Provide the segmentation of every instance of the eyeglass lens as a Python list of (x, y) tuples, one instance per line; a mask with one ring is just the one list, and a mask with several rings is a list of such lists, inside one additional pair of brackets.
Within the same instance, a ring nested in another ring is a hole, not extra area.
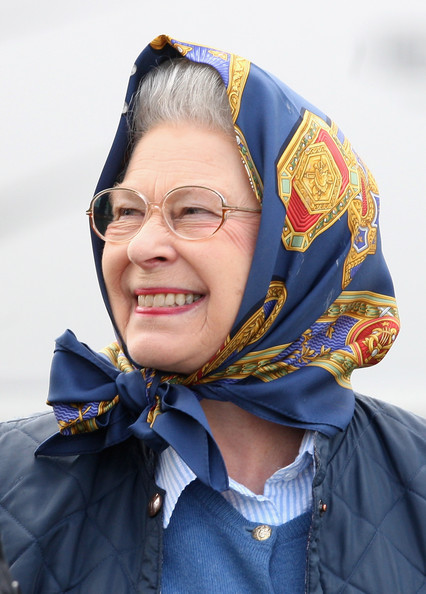
[[(165, 220), (170, 229), (180, 236), (189, 239), (196, 239), (210, 237), (220, 226), (223, 219), (222, 208), (223, 204), (219, 195), (211, 189), (191, 186), (171, 190), (165, 197), (162, 203), (162, 211)], [(149, 206), (135, 191), (119, 188), (115, 188), (98, 196), (93, 205), (93, 223), (98, 233), (107, 241), (117, 242), (129, 240), (137, 234), (147, 218)]]

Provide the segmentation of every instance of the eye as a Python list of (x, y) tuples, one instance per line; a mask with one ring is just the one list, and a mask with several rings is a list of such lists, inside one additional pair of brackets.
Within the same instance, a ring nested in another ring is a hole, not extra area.
[(130, 207), (122, 207), (114, 209), (114, 213), (113, 220), (117, 221), (128, 218), (144, 218), (145, 214), (144, 210), (134, 208)]
[(170, 193), (166, 200), (166, 210), (172, 221), (204, 221), (222, 219), (222, 205), (219, 197), (211, 190), (201, 187), (196, 187), (189, 186), (176, 189)]
[(179, 219), (190, 218), (216, 218), (221, 216), (219, 213), (204, 205), (188, 205), (186, 206), (181, 206), (175, 209), (173, 215), (175, 220)]

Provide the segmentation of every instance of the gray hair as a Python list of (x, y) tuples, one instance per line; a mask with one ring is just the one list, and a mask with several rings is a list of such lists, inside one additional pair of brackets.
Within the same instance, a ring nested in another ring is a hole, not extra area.
[(132, 111), (133, 117), (133, 143), (137, 142), (146, 132), (158, 124), (166, 122), (193, 122), (215, 130), (221, 130), (231, 136), (235, 135), (229, 102), (225, 86), (220, 75), (211, 65), (195, 63), (187, 59), (177, 58), (168, 61), (151, 70), (142, 81), (136, 95)]

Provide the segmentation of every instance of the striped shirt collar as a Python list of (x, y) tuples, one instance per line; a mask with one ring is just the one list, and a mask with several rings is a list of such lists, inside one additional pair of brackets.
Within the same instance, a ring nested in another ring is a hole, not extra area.
[[(229, 477), (229, 489), (221, 494), (239, 511), (250, 521), (260, 521), (271, 524), (282, 524), (308, 510), (312, 503), (312, 495), (311, 490), (314, 471), (314, 432), (306, 430), (302, 440), (297, 457), (291, 464), (278, 470), (266, 481), (263, 495), (256, 495), (246, 487)], [(160, 456), (156, 471), (156, 479), (158, 486), (166, 491), (163, 513), (163, 523), (165, 529), (168, 525), (178, 500), (184, 490), (197, 477), (173, 448), (169, 446)]]

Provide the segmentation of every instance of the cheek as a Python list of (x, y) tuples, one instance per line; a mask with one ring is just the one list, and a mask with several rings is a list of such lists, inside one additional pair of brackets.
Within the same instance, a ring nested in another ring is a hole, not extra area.
[(223, 228), (223, 232), (229, 245), (229, 258), (227, 262), (232, 262), (231, 258), (234, 256), (239, 260), (240, 264), (245, 262), (245, 268), (249, 270), (256, 244), (259, 227), (259, 221), (258, 217), (254, 217), (245, 221), (229, 220)]
[(250, 269), (255, 248), (259, 224), (258, 220), (241, 222), (233, 220), (227, 222), (226, 226), (218, 232), (216, 245), (212, 245), (208, 255), (204, 262), (210, 265), (205, 267), (213, 272), (209, 278), (214, 280), (211, 287), (215, 286), (212, 295), (214, 304), (212, 313), (215, 319), (225, 317), (233, 323), (241, 303)]
[[(108, 294), (111, 300), (113, 297), (121, 292), (121, 277), (129, 262), (127, 255), (127, 249), (123, 246), (108, 244), (106, 244), (102, 259), (102, 270), (105, 283)], [(111, 306), (115, 306), (112, 302)]]

